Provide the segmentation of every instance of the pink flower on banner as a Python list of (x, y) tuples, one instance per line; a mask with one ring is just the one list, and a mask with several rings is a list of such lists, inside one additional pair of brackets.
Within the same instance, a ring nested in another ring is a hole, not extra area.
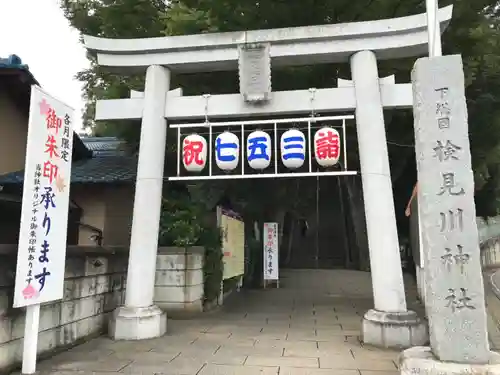
[(28, 284), (28, 285), (22, 292), (23, 295), (25, 299), (30, 299), (37, 296), (38, 294), (38, 293), (34, 287), (30, 284)]
[(40, 114), (42, 115), (46, 115), (48, 112), (50, 108), (50, 106), (46, 101), (44, 98), (39, 104), (40, 110)]

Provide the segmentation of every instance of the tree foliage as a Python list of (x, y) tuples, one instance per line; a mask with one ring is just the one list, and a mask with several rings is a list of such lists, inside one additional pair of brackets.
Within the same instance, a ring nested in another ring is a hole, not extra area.
[(219, 296), (220, 288), (223, 276), (223, 269), (222, 236), (219, 229), (210, 224), (210, 220), (206, 220), (206, 210), (196, 202), (193, 202), (185, 192), (177, 186), (173, 189), (170, 189), (168, 196), (163, 199), (160, 221), (159, 242), (159, 246), (178, 246), (186, 249), (195, 246), (201, 246), (205, 249), (203, 266), (204, 282), (204, 302), (213, 302)]
[[(84, 35), (88, 35), (115, 38), (130, 38), (151, 37), (163, 35), (165, 29), (164, 18), (166, 10), (165, 2), (160, 0), (61, 0), (61, 5), (65, 15), (69, 22)], [(128, 122), (120, 121), (98, 124), (94, 123), (95, 105), (96, 99), (118, 98), (127, 97), (131, 89), (143, 90), (144, 82), (144, 76), (127, 76), (112, 74), (100, 68), (97, 64), (94, 56), (87, 54), (90, 64), (90, 68), (78, 73), (77, 77), (84, 85), (83, 95), (86, 102), (86, 106), (84, 114), (84, 126), (93, 130), (95, 134), (104, 136), (108, 135), (118, 136), (130, 140), (138, 140), (140, 128), (135, 124)]]
[[(130, 38), (300, 26), (361, 21), (397, 17), (425, 12), (425, 2), (419, 0), (171, 0), (166, 6), (163, 0), (62, 0), (62, 7), (70, 23), (84, 34), (114, 38)], [(477, 189), (477, 207), (480, 214), (493, 214), (497, 212), (499, 170), (496, 166), (500, 160), (500, 39), (497, 0), (455, 0), (452, 22), (443, 36), (444, 54), (461, 54), (464, 62), (473, 163)], [(93, 56), (88, 56), (92, 64), (90, 69), (80, 73), (78, 77), (85, 85), (85, 97), (88, 101), (85, 122), (99, 134), (113, 134), (137, 143), (140, 126), (130, 123), (93, 123), (95, 99), (127, 97), (130, 89), (143, 90), (143, 77), (117, 76), (104, 71), (94, 64)], [(283, 181), (262, 182), (252, 181), (243, 183), (224, 182), (209, 184), (198, 184), (192, 188), (193, 194), (201, 190), (203, 195), (229, 194), (249, 211), (255, 210), (262, 216), (262, 208), (293, 207), (294, 185)], [(350, 78), (348, 64), (328, 64), (313, 67), (309, 66), (273, 70), (273, 90), (280, 90), (335, 87), (337, 78)], [(386, 122), (392, 177), (396, 181), (409, 166), (413, 166), (414, 152), (413, 117), (411, 111), (386, 112)], [(186, 94), (238, 92), (237, 74), (233, 72), (174, 76), (173, 87), (182, 86)], [(408, 82), (414, 59), (382, 61), (379, 65), (380, 76), (395, 74), (398, 82)], [(415, 179), (407, 179), (398, 193), (409, 197)], [(351, 133), (348, 144), (351, 150), (357, 149), (355, 134)], [(255, 208), (256, 201), (252, 196), (259, 195), (259, 209)], [(357, 155), (351, 153), (353, 160), (351, 165), (357, 165)], [(440, 1), (440, 6), (449, 5), (451, 0)]]

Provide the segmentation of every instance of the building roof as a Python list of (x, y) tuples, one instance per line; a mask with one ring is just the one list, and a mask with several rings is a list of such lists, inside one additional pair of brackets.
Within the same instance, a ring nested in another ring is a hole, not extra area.
[[(108, 156), (104, 157), (94, 157), (77, 161), (72, 164), (71, 184), (100, 184), (123, 183), (130, 183), (135, 182), (137, 166), (137, 157), (133, 156)], [(24, 170), (22, 170), (0, 176), (0, 185), (15, 185), (22, 184), (24, 179)]]
[(11, 55), (6, 58), (0, 58), (0, 67), (2, 75), (10, 75), (19, 76), (24, 75), (26, 79), (24, 81), (29, 84), (34, 84), (39, 85), (38, 81), (37, 81), (29, 70), (29, 66), (27, 64), (23, 64), (19, 56), (15, 55)]
[(84, 144), (93, 154), (93, 156), (112, 156), (125, 155), (124, 146), (125, 146), (125, 142), (115, 137), (94, 137), (82, 136), (81, 139)]
[[(71, 184), (90, 184), (131, 183), (135, 182), (137, 167), (137, 156), (127, 156), (121, 148), (124, 144), (124, 142), (114, 137), (82, 137), (81, 139), (84, 146), (88, 148), (92, 153), (91, 157), (81, 159), (73, 162), (72, 167)], [(7, 174), (0, 175), (0, 185), (17, 185), (23, 183), (24, 175), (24, 170), (21, 170)]]
[[(97, 137), (79, 136), (75, 131), (73, 139), (73, 157), (71, 183), (81, 184), (88, 183), (130, 183), (135, 181), (137, 166), (137, 156), (126, 156), (124, 149), (125, 142), (113, 137)], [(8, 94), (19, 109), (25, 113), (29, 113), (31, 86), (39, 84), (29, 70), (28, 65), (22, 63), (21, 59), (16, 55), (12, 55), (7, 58), (0, 60), (0, 89)], [(18, 185), (23, 183), (24, 175), (24, 170), (0, 175), (0, 185)]]

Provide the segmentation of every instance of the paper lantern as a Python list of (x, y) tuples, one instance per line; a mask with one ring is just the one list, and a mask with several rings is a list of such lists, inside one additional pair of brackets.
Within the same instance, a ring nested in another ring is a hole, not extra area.
[(233, 133), (226, 131), (221, 134), (216, 138), (215, 143), (215, 157), (217, 166), (222, 170), (227, 171), (234, 170), (238, 166), (239, 160), (239, 138)]
[(316, 132), (314, 138), (314, 152), (315, 158), (318, 164), (322, 167), (329, 167), (334, 165), (338, 162), (340, 155), (340, 137), (338, 132), (333, 128), (328, 127), (324, 127)]
[(183, 141), (182, 147), (183, 163), (185, 169), (190, 172), (199, 172), (203, 170), (206, 164), (207, 156), (207, 143), (204, 137), (197, 134), (192, 134), (185, 137)]
[(292, 129), (285, 132), (281, 137), (280, 145), (281, 153), (281, 159), (284, 166), (290, 169), (294, 169), (299, 168), (304, 164), (305, 159), (306, 147), (306, 143), (304, 134), (300, 131), (296, 129)]
[(251, 168), (255, 169), (262, 170), (266, 168), (270, 165), (271, 159), (271, 140), (270, 136), (266, 133), (262, 131), (254, 131), (248, 136), (247, 141), (247, 159), (249, 164)]

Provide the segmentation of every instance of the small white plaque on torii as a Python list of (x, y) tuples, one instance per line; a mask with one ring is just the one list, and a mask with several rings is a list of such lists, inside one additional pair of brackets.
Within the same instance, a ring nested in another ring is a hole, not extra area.
[(243, 96), (245, 101), (255, 103), (269, 101), (271, 92), (271, 68), (270, 47), (269, 43), (258, 43), (254, 44), (246, 44), (238, 46), (239, 56), (239, 70), (240, 92)]

